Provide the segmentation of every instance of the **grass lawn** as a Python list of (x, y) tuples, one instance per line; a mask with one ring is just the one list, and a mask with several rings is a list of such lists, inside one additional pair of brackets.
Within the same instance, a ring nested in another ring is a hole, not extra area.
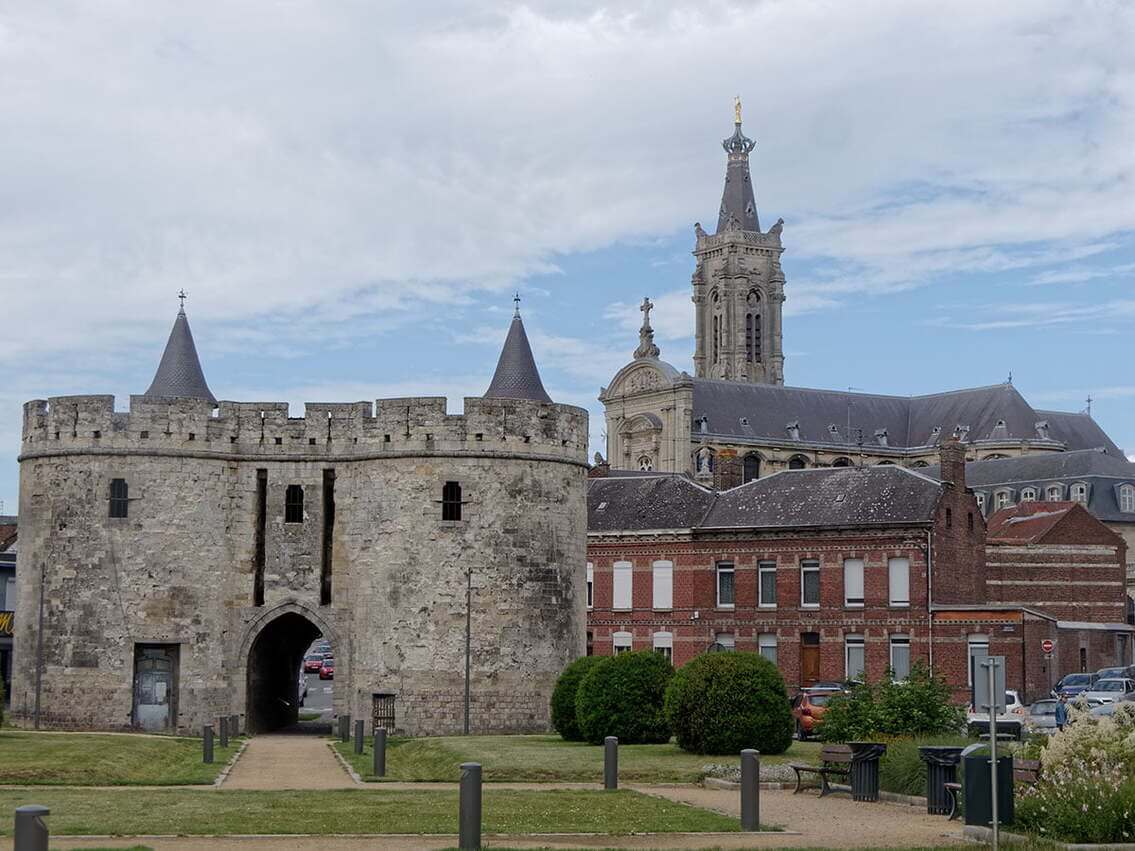
[(213, 765), (202, 764), (202, 744), (200, 739), (147, 736), (43, 733), (5, 730), (0, 733), (0, 784), (11, 785), (164, 785), (211, 784), (239, 747), (239, 741), (230, 740), (229, 748), (222, 749), (216, 738)]
[[(36, 790), (0, 790), (0, 832), (11, 835), (15, 807), (34, 802), (51, 808), (46, 821), (53, 836), (84, 834), (103, 835), (316, 834), (457, 833), (458, 824), (458, 795), (456, 790), (405, 791), (366, 789), (309, 791), (133, 790), (40, 789)], [(483, 792), (483, 830), (487, 833), (601, 832), (605, 833), (738, 831), (739, 821), (712, 812), (624, 790), (614, 792), (565, 790), (495, 790), (490, 787)]]
[[(510, 735), (498, 736), (399, 738), (388, 740), (385, 780), (394, 781), (458, 781), (460, 772), (459, 765), (464, 762), (480, 762), (483, 767), (483, 779), (487, 782), (601, 782), (603, 769), (603, 747), (564, 741), (557, 735)], [(672, 743), (664, 745), (624, 745), (619, 747), (619, 775), (622, 782), (696, 782), (703, 777), (702, 767), (710, 763), (739, 765), (739, 756), (703, 756), (686, 753)], [(365, 780), (379, 780), (372, 774), (373, 758), (372, 741), (367, 739), (363, 755), (355, 755), (352, 742), (334, 744), (340, 753)], [(783, 755), (761, 757), (767, 763), (798, 762), (816, 762), (821, 744), (812, 742), (794, 742)]]

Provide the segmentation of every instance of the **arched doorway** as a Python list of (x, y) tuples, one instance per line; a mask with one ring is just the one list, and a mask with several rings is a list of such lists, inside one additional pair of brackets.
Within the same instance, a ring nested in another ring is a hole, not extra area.
[(313, 620), (294, 610), (287, 610), (277, 615), (262, 626), (251, 643), (247, 655), (246, 714), (249, 733), (263, 733), (297, 725), (309, 676), (304, 671), (305, 658), (320, 638), (331, 639)]

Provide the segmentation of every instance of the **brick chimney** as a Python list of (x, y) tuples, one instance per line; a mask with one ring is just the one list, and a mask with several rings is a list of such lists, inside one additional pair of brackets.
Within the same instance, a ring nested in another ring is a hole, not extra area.
[(952, 437), (940, 443), (940, 468), (942, 481), (952, 483), (959, 492), (964, 492), (966, 488), (965, 469), (966, 450), (963, 445), (957, 438)]

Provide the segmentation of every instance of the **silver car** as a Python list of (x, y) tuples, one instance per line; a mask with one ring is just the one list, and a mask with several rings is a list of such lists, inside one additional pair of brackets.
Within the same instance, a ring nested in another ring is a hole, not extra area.
[(1034, 702), (1029, 708), (1029, 713), (1025, 720), (1026, 728), (1029, 732), (1044, 735), (1050, 735), (1055, 732), (1057, 728), (1055, 716), (1058, 701), (1053, 699), (1044, 699)]

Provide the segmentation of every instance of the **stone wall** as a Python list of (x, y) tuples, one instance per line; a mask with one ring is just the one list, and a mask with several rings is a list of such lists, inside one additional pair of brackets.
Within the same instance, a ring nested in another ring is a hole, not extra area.
[[(180, 650), (176, 729), (190, 731), (220, 714), (246, 714), (250, 701), (248, 659), (257, 636), (284, 613), (300, 615), (332, 642), (336, 657), (335, 710), (369, 719), (373, 692), (396, 692), (397, 732), (414, 734), (458, 732), (463, 722), (466, 591), (471, 586), (472, 727), (475, 731), (547, 730), (547, 701), (554, 678), (568, 661), (584, 653), (587, 414), (579, 408), (538, 402), (466, 399), (464, 415), (447, 415), (445, 399), (395, 399), (343, 404), (308, 404), (303, 418), (288, 418), (286, 403), (221, 403), (216, 412), (199, 400), (152, 401), (132, 396), (130, 413), (114, 412), (112, 396), (82, 396), (28, 402), (21, 460), (21, 525), (13, 714), (26, 717), (34, 707), (41, 570), (44, 608), (41, 720), (53, 726), (111, 729), (132, 726), (134, 653), (136, 644), (176, 644)], [(262, 605), (255, 605), (258, 470), (267, 472)], [(323, 604), (325, 476), (334, 470), (334, 524), (330, 528), (331, 603)], [(451, 480), (461, 483), (463, 510), (459, 521), (441, 520), (442, 486)], [(118, 477), (129, 483), (128, 517), (108, 517), (109, 482)], [(289, 484), (303, 488), (303, 522), (285, 523), (285, 495)]]

